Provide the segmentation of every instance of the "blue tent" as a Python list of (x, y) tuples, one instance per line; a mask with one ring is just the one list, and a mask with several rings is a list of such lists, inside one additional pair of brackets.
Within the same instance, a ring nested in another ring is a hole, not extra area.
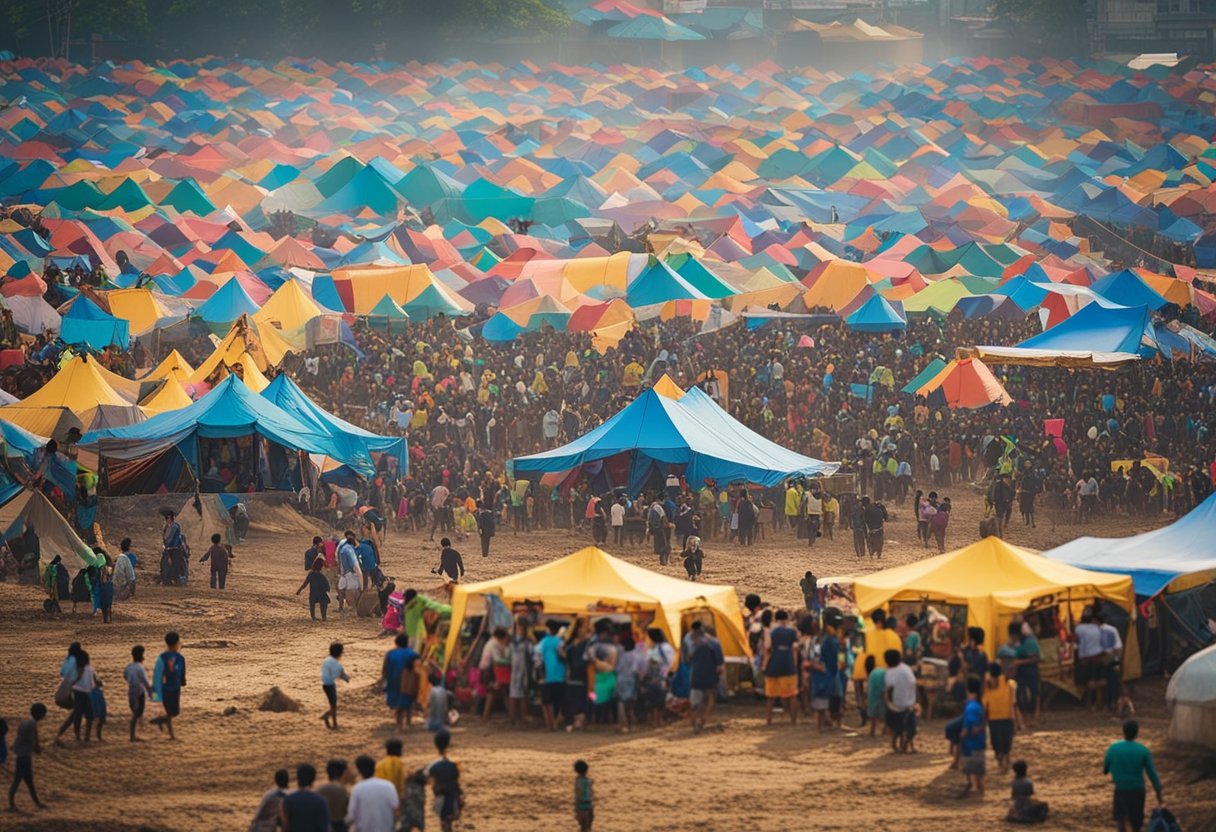
[(906, 394), (913, 395), (925, 384), (932, 379), (943, 370), (947, 366), (947, 362), (940, 357), (936, 357), (905, 386), (901, 388), (901, 392)]
[(1146, 306), (1153, 310), (1160, 309), (1168, 303), (1159, 293), (1143, 281), (1141, 277), (1133, 272), (1125, 269), (1105, 276), (1093, 282), (1090, 287), (1093, 292), (1114, 303), (1124, 306)]
[(1081, 537), (1056, 548), (1042, 552), (1044, 557), (1086, 569), (1131, 575), (1137, 596), (1153, 596), (1164, 590), (1180, 576), (1203, 572), (1216, 572), (1216, 547), (1212, 546), (1216, 532), (1216, 494), (1212, 494), (1197, 507), (1171, 525), (1141, 534), (1123, 538)]
[(513, 319), (501, 312), (497, 312), (481, 326), (481, 336), (487, 341), (497, 343), (508, 343), (513, 341), (526, 330), (519, 326)]
[(63, 318), (59, 338), (65, 343), (73, 345), (83, 344), (100, 351), (113, 344), (125, 351), (129, 343), (129, 322), (113, 316), (106, 312), (86, 297), (78, 297)]
[(882, 332), (903, 331), (907, 325), (901, 303), (897, 302), (894, 306), (879, 294), (874, 294), (845, 319), (845, 323), (851, 329), (863, 332)]
[(373, 327), (404, 332), (410, 321), (409, 315), (387, 293), (371, 310), (368, 314), (368, 322)]
[(411, 300), (401, 306), (402, 310), (407, 313), (412, 320), (428, 320), (439, 315), (444, 315), (448, 317), (465, 316), (467, 312), (455, 303), (440, 290), (438, 284), (432, 283)]
[[(684, 392), (665, 375), (658, 382), (610, 419), (576, 440), (558, 448), (512, 460), (515, 476), (567, 471), (587, 464), (618, 458), (628, 470), (626, 480), (635, 493), (653, 473), (663, 476), (673, 467), (682, 471), (687, 482), (697, 486), (709, 477), (722, 486), (739, 480), (771, 487), (791, 476), (832, 475), (839, 464), (820, 461), (788, 450), (750, 430), (729, 415), (698, 387)], [(604, 467), (610, 470), (615, 466), (606, 461)]]
[(249, 295), (236, 279), (230, 279), (216, 290), (216, 292), (195, 311), (195, 316), (216, 328), (226, 331), (229, 326), (243, 315), (253, 315), (260, 307)]
[(408, 473), (408, 457), (406, 441), (403, 437), (380, 436), (352, 424), (326, 411), (305, 394), (286, 374), (281, 373), (259, 394), (283, 410), (316, 429), (333, 436), (346, 436), (365, 447), (369, 456), (373, 453), (384, 454), (397, 458), (400, 474)]
[(1147, 307), (1104, 306), (1100, 303), (1092, 302), (1052, 328), (1017, 345), (1018, 348), (1052, 351), (1076, 351), (1137, 354), (1143, 357), (1151, 357), (1157, 353), (1155, 346), (1145, 346), (1145, 341), (1155, 345), (1155, 336)]
[[(185, 460), (196, 478), (203, 477), (202, 440), (235, 438), (256, 435), (289, 450), (324, 455), (350, 466), (361, 474), (370, 475), (375, 470), (364, 445), (351, 436), (330, 434), (290, 413), (250, 390), (235, 374), (231, 374), (195, 403), (184, 408), (157, 415), (140, 424), (92, 431), (83, 437), (80, 447), (95, 451), (101, 459), (122, 461), (147, 460), (173, 448), (179, 452), (173, 459)], [(111, 491), (131, 493), (116, 476), (117, 468), (109, 468)], [(148, 483), (146, 476), (143, 481), (155, 491), (162, 485), (178, 482)], [(264, 488), (273, 485), (263, 480)], [(257, 459), (260, 467), (266, 460)]]
[(673, 300), (696, 299), (705, 300), (709, 298), (664, 262), (652, 256), (649, 260), (647, 267), (630, 282), (627, 288), (626, 299), (629, 305), (634, 308), (663, 303)]

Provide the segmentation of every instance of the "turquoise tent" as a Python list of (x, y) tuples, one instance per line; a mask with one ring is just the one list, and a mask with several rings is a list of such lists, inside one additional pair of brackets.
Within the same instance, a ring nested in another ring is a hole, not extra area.
[(83, 344), (99, 351), (113, 345), (125, 350), (129, 343), (129, 322), (109, 314), (86, 297), (77, 298), (63, 318), (59, 338), (65, 343), (73, 345)]
[(404, 332), (410, 320), (410, 316), (389, 295), (385, 295), (372, 309), (368, 314), (368, 323), (373, 327), (380, 329), (387, 329), (390, 333), (394, 331)]
[(666, 264), (673, 269), (692, 286), (709, 298), (717, 300), (736, 294), (736, 291), (714, 274), (702, 263), (690, 254), (685, 253), (672, 256), (666, 259)]
[(845, 323), (851, 329), (863, 332), (886, 332), (903, 331), (907, 327), (906, 318), (902, 312), (902, 305), (897, 303), (899, 310), (879, 294), (874, 294), (845, 319)]
[(439, 290), (435, 284), (428, 286), (414, 298), (400, 308), (413, 320), (425, 320), (442, 315), (450, 317), (463, 316), (469, 313), (454, 303)]
[(628, 284), (626, 298), (629, 305), (634, 308), (663, 303), (673, 300), (695, 299), (708, 300), (708, 296), (698, 289), (664, 262), (655, 257), (651, 256), (646, 267)]
[(195, 316), (203, 320), (215, 331), (226, 331), (231, 324), (243, 315), (252, 315), (258, 311), (260, 307), (248, 294), (238, 280), (230, 279), (221, 286), (209, 299), (196, 309)]
[(907, 384), (901, 388), (901, 392), (906, 394), (913, 395), (926, 383), (933, 378), (947, 366), (947, 362), (939, 357), (935, 357), (930, 363)]

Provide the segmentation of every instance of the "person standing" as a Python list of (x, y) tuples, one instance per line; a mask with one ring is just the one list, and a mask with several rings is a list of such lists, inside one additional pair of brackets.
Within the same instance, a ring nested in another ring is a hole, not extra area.
[(124, 538), (120, 544), (120, 552), (114, 563), (114, 571), (113, 580), (116, 600), (122, 601), (135, 597), (137, 576), (135, 570), (137, 559), (135, 553), (131, 551), (132, 542), (130, 538)]
[(302, 584), (297, 590), (296, 595), (300, 594), (306, 586), (309, 590), (309, 606), (311, 619), (315, 621), (317, 617), (317, 608), (320, 607), (322, 621), (327, 621), (327, 611), (329, 604), (329, 582), (324, 573), (324, 557), (316, 557)]
[(864, 496), (862, 501), (864, 505), (863, 516), (866, 538), (866, 545), (871, 558), (881, 559), (884, 545), (884, 525), (888, 517), (888, 513), (884, 505), (880, 502), (868, 502)]
[(865, 523), (865, 513), (870, 501), (868, 496), (862, 495), (859, 499), (853, 498), (850, 518), (852, 529), (855, 555), (858, 560), (864, 559), (867, 553), (867, 537)]
[(980, 701), (983, 683), (977, 678), (971, 677), (966, 681), (967, 699), (963, 713), (960, 737), (962, 771), (967, 780), (966, 786), (961, 796), (965, 796), (974, 790), (978, 796), (983, 797), (984, 791), (984, 777), (986, 769), (986, 737), (984, 708)]
[(146, 707), (147, 698), (152, 693), (151, 684), (144, 664), (145, 648), (141, 645), (135, 645), (131, 651), (132, 661), (124, 668), (123, 676), (128, 685), (128, 700), (131, 713), (129, 728), (130, 742), (138, 741), (136, 734), (137, 727), (141, 721)]
[(902, 652), (897, 649), (889, 649), (884, 652), (883, 657), (886, 669), (883, 679), (885, 697), (887, 725), (891, 732), (892, 751), (908, 753), (915, 730), (915, 708), (917, 700), (917, 683), (915, 674), (911, 667), (902, 661)]
[(465, 575), (465, 568), (460, 553), (452, 547), (450, 538), (441, 538), (441, 547), (440, 560), (437, 572), (446, 582), (455, 584)]
[(347, 827), (345, 819), (349, 808), (349, 794), (345, 784), (348, 769), (348, 765), (344, 760), (332, 759), (326, 765), (327, 782), (316, 788), (316, 793), (324, 799), (327, 803), (330, 822), (330, 832), (346, 832)]
[(376, 762), (371, 756), (361, 755), (354, 762), (361, 779), (351, 790), (346, 818), (346, 824), (359, 832), (393, 832), (400, 805), (400, 798), (393, 784), (375, 776)]
[(813, 614), (817, 614), (819, 605), (818, 598), (818, 592), (817, 579), (812, 571), (808, 570), (800, 581), (800, 588), (803, 594), (805, 607), (807, 611)]
[(529, 632), (529, 623), (526, 617), (520, 616), (516, 621), (511, 643), (511, 656), (510, 677), (508, 693), (508, 713), (510, 724), (514, 727), (527, 723), (527, 702), (530, 672), (534, 661), (534, 647)]
[(229, 563), (233, 556), (230, 550), (221, 543), (222, 537), (218, 532), (211, 536), (211, 546), (201, 558), (200, 563), (210, 561), (210, 589), (225, 589), (226, 579)]
[(1001, 775), (1007, 774), (1011, 762), (1011, 753), (1014, 737), (1016, 706), (1016, 683), (1004, 676), (1000, 663), (993, 662), (989, 665), (981, 700), (984, 708), (989, 730), (992, 748)]
[(1122, 727), (1124, 739), (1111, 744), (1105, 753), (1103, 775), (1110, 775), (1114, 787), (1113, 800), (1113, 818), (1120, 832), (1139, 832), (1143, 828), (1146, 797), (1144, 780), (1146, 776), (1154, 788), (1158, 805), (1163, 805), (1162, 785), (1150, 749), (1137, 741), (1139, 726), (1135, 720), (1126, 720)]
[(560, 634), (561, 622), (551, 619), (546, 624), (548, 635), (541, 639), (537, 646), (537, 650), (543, 669), (542, 702), (543, 714), (546, 728), (551, 731), (557, 731), (559, 726), (558, 720), (563, 701), (566, 673), (565, 644)]
[(395, 641), (395, 647), (386, 653), (382, 666), (382, 672), (378, 683), (383, 685), (387, 706), (393, 713), (398, 731), (408, 729), (419, 690), (418, 667), (419, 654), (409, 646), (409, 638), (404, 634), (397, 634)]
[(773, 627), (765, 633), (764, 648), (764, 688), (766, 699), (766, 725), (772, 724), (774, 706), (780, 699), (794, 725), (797, 721), (796, 701), (798, 694), (798, 681), (796, 647), (799, 641), (799, 634), (789, 623), (789, 613), (780, 609), (775, 615)]
[(712, 707), (717, 687), (724, 676), (725, 664), (720, 645), (706, 633), (701, 622), (697, 620), (692, 627), (691, 648), (688, 659), (690, 666), (690, 690), (689, 699), (691, 720), (694, 733), (699, 733), (704, 729), (709, 711)]
[(483, 502), (479, 501), (476, 522), (481, 545), (482, 557), (488, 557), (490, 552), (490, 546), (496, 530), (496, 523), (493, 511)]
[(329, 648), (329, 655), (323, 660), (321, 670), (322, 688), (329, 706), (327, 711), (323, 714), (322, 719), (327, 728), (334, 730), (338, 729), (337, 718), (337, 699), (336, 684), (339, 679), (349, 684), (350, 678), (340, 661), (343, 651), (343, 645), (339, 642), (333, 642)]
[(817, 539), (820, 534), (823, 506), (821, 491), (818, 483), (813, 483), (804, 496), (803, 505), (806, 522), (806, 530), (809, 547), (814, 547)]
[(161, 703), (164, 709), (164, 714), (151, 720), (151, 724), (168, 731), (170, 740), (176, 740), (173, 728), (173, 720), (181, 714), (181, 691), (186, 685), (186, 659), (180, 652), (180, 635), (172, 630), (165, 637), (166, 650), (159, 655), (156, 661), (153, 674), (153, 701)]
[(358, 595), (361, 584), (359, 573), (358, 554), (357, 549), (358, 543), (354, 530), (346, 529), (344, 539), (337, 548), (339, 575), (337, 590), (338, 612), (342, 612), (346, 604), (348, 592), (353, 592)]
[(161, 584), (167, 586), (172, 584), (185, 585), (188, 579), (188, 570), (189, 546), (175, 517), (175, 513), (167, 510), (164, 517), (165, 521), (162, 534)]
[(614, 546), (621, 546), (623, 539), (623, 533), (626, 511), (626, 498), (622, 495), (617, 501), (613, 503), (610, 509), (610, 522), (613, 533)]
[(594, 819), (594, 809), (593, 780), (588, 777), (589, 766), (585, 761), (580, 759), (574, 763), (574, 769), (576, 776), (574, 786), (574, 806), (575, 818), (579, 826), (580, 832), (591, 832)]
[(1102, 631), (1095, 619), (1092, 607), (1087, 607), (1083, 611), (1081, 621), (1076, 627), (1074, 633), (1076, 644), (1076, 683), (1083, 692), (1083, 704), (1089, 706), (1092, 711), (1098, 709), (1102, 700), (1102, 690), (1104, 683)]
[(264, 794), (249, 826), (249, 832), (278, 832), (281, 828), (280, 811), (289, 786), (289, 773), (287, 769), (279, 769), (274, 774), (274, 780), (275, 786)]
[(8, 811), (16, 811), (15, 797), (21, 783), (25, 783), (36, 809), (46, 809), (45, 805), (39, 800), (35, 786), (32, 760), (34, 754), (40, 754), (42, 750), (38, 734), (38, 723), (47, 716), (47, 707), (41, 703), (34, 703), (30, 709), (30, 717), (21, 721), (17, 727), (13, 744), (11, 749), (14, 757), (14, 766), (13, 779), (8, 792)]
[(300, 764), (296, 770), (297, 789), (284, 797), (280, 806), (280, 821), (283, 832), (330, 832), (329, 806), (325, 799), (312, 790), (317, 774), (315, 767), (309, 764)]
[(312, 569), (314, 563), (318, 557), (324, 558), (325, 554), (324, 541), (322, 537), (318, 535), (312, 539), (312, 545), (304, 552), (304, 565), (306, 570)]
[(929, 524), (931, 533), (936, 543), (939, 553), (945, 553), (945, 538), (952, 511), (952, 504), (950, 498), (945, 498), (936, 507), (930, 506)]

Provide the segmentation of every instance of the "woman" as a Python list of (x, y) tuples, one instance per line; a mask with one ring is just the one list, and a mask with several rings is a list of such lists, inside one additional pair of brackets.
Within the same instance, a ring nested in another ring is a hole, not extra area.
[(323, 557), (317, 556), (314, 560), (311, 568), (295, 594), (299, 595), (307, 586), (309, 590), (309, 600), (310, 616), (312, 620), (316, 620), (317, 607), (320, 607), (322, 621), (327, 621), (327, 610), (330, 602), (329, 595), (330, 583), (323, 573), (325, 563)]
[(57, 612), (61, 611), (60, 601), (66, 601), (71, 599), (70, 581), (68, 570), (62, 562), (61, 556), (56, 555), (48, 566), (44, 578), (44, 584), (48, 592), (52, 611)]
[(789, 625), (789, 613), (781, 609), (775, 615), (773, 627), (766, 634), (764, 645), (764, 676), (766, 703), (766, 724), (771, 725), (775, 703), (780, 699), (789, 714), (792, 725), (797, 723), (797, 712), (795, 703), (798, 693), (797, 666), (795, 648), (799, 639), (797, 631)]
[(649, 712), (655, 727), (661, 727), (666, 703), (666, 699), (672, 667), (675, 660), (675, 652), (662, 630), (652, 626), (646, 631), (652, 647), (647, 651), (645, 672), (643, 677), (645, 700), (645, 705)]
[(516, 619), (514, 635), (511, 646), (511, 669), (508, 696), (508, 711), (511, 726), (522, 725), (527, 721), (527, 701), (530, 673), (533, 663), (535, 651), (528, 618), (522, 615)]
[(98, 569), (97, 602), (102, 613), (104, 623), (111, 623), (112, 617), (112, 609), (115, 593), (115, 589), (113, 581), (113, 570), (107, 555), (106, 564)]
[(809, 691), (811, 711), (816, 714), (818, 731), (822, 733), (828, 725), (834, 722), (834, 714), (829, 713), (832, 707), (833, 701), (839, 702), (840, 680), (838, 650), (835, 642), (831, 640), (831, 628), (825, 628), (826, 632), (820, 633), (818, 624), (812, 618), (810, 630), (811, 638), (808, 645), (806, 656), (809, 673)]
[(935, 512), (930, 517), (930, 524), (932, 533), (940, 554), (945, 552), (945, 537), (950, 518), (952, 507), (950, 499), (946, 497), (937, 507)]
[(619, 651), (615, 643), (614, 628), (610, 622), (602, 620), (597, 622), (595, 642), (588, 648), (589, 654), (588, 659), (594, 671), (595, 718), (597, 723), (606, 722), (611, 723), (616, 715), (617, 680), (617, 666), (619, 659)]
[(495, 700), (501, 700), (505, 703), (511, 680), (511, 647), (508, 640), (508, 631), (503, 627), (497, 627), (483, 650), (479, 665), (483, 682), (486, 688), (483, 721), (489, 721)]
[(91, 696), (97, 680), (86, 651), (80, 650), (74, 657), (74, 674), (71, 689), (73, 701), (72, 710), (59, 729), (54, 744), (59, 747), (65, 746), (60, 737), (72, 726), (77, 741), (81, 741), (81, 719), (85, 720), (85, 742), (90, 741), (94, 717)]

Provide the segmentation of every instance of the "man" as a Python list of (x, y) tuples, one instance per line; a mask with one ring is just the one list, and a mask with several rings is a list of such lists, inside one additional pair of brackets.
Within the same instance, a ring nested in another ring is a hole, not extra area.
[(564, 695), (564, 687), (567, 671), (565, 657), (565, 643), (561, 635), (561, 622), (551, 619), (546, 624), (548, 634), (539, 641), (536, 651), (540, 658), (543, 669), (542, 699), (543, 713), (546, 728), (551, 731), (558, 731), (557, 714), (562, 706)]
[(858, 500), (854, 499), (850, 519), (853, 535), (854, 550), (856, 558), (860, 560), (866, 556), (867, 538), (865, 523), (865, 513), (870, 503), (869, 497), (864, 495)]
[(375, 777), (376, 762), (371, 756), (363, 755), (356, 759), (355, 766), (362, 780), (351, 789), (346, 824), (358, 832), (391, 832), (395, 829), (400, 803), (396, 788), (388, 781)]
[(1143, 777), (1148, 777), (1154, 788), (1158, 805), (1163, 803), (1162, 786), (1151, 753), (1148, 748), (1136, 741), (1139, 730), (1138, 721), (1128, 720), (1123, 723), (1124, 740), (1110, 744), (1105, 755), (1103, 773), (1110, 775), (1114, 786), (1113, 805), (1113, 816), (1120, 832), (1140, 832), (1143, 826), (1146, 794)]
[(784, 512), (787, 524), (796, 537), (799, 533), (799, 514), (801, 510), (802, 496), (794, 480), (789, 480), (785, 494)]
[(46, 705), (38, 702), (30, 707), (30, 717), (19, 722), (11, 749), (15, 759), (13, 778), (8, 794), (8, 811), (16, 812), (15, 796), (21, 783), (25, 783), (36, 808), (45, 809), (45, 805), (38, 798), (34, 782), (32, 760), (34, 754), (39, 754), (42, 750), (37, 729), (37, 723), (44, 719), (47, 713)]
[(297, 789), (285, 796), (280, 806), (280, 821), (283, 832), (330, 832), (329, 806), (325, 799), (312, 790), (312, 786), (316, 779), (317, 772), (313, 765), (301, 764), (296, 768)]
[(1099, 485), (1095, 476), (1091, 473), (1087, 478), (1083, 478), (1077, 482), (1077, 490), (1079, 497), (1079, 508), (1080, 520), (1084, 523), (1088, 523), (1093, 516), (1097, 507), (1099, 492)]
[(993, 485), (992, 492), (992, 502), (1002, 535), (1010, 520), (1015, 496), (1015, 491), (1006, 473), (1000, 473)]
[(804, 496), (804, 512), (806, 519), (806, 529), (809, 547), (814, 547), (820, 532), (822, 513), (822, 497), (818, 483), (813, 483)]
[[(337, 554), (339, 573), (337, 588), (338, 611), (342, 612), (346, 604), (348, 591), (354, 591), (357, 596), (360, 586), (358, 556), (357, 548), (358, 542), (354, 531), (348, 528), (344, 534), (344, 540), (338, 545)], [(351, 598), (352, 607), (356, 599)]]
[(626, 496), (621, 496), (618, 501), (611, 506), (610, 513), (610, 522), (613, 532), (614, 545), (621, 547), (626, 510)]
[(881, 559), (884, 545), (884, 523), (888, 518), (888, 514), (884, 505), (879, 502), (868, 502), (863, 498), (864, 507), (863, 516), (866, 538), (866, 545), (872, 558)]
[(887, 724), (891, 732), (891, 750), (900, 753), (907, 752), (914, 732), (914, 709), (917, 702), (917, 684), (915, 674), (910, 666), (902, 662), (901, 650), (887, 649), (883, 656), (886, 669), (884, 683), (887, 711)]
[(1098, 624), (1101, 633), (1103, 654), (1101, 663), (1104, 683), (1104, 705), (1109, 711), (1116, 712), (1122, 700), (1121, 679), (1121, 659), (1124, 645), (1117, 628), (1106, 621), (1103, 615), (1096, 613), (1094, 622)]
[(413, 710), (416, 705), (418, 690), (402, 690), (402, 682), (410, 680), (402, 678), (405, 671), (412, 670), (416, 673), (419, 654), (409, 647), (409, 639), (403, 634), (398, 634), (395, 638), (395, 647), (386, 652), (382, 665), (382, 671), (378, 680), (384, 692), (387, 707), (393, 712), (397, 729), (403, 732), (410, 724)]
[(316, 788), (316, 793), (326, 801), (330, 820), (331, 832), (345, 832), (346, 828), (345, 820), (349, 806), (349, 795), (344, 782), (348, 768), (347, 763), (343, 760), (330, 760), (326, 766), (327, 782)]
[(691, 720), (694, 733), (700, 733), (703, 729), (720, 680), (724, 675), (724, 659), (720, 645), (705, 632), (702, 622), (694, 621), (686, 648), (691, 648), (688, 653), (688, 659), (690, 666), (690, 692), (689, 699)]
[(462, 794), (459, 782), (460, 771), (458, 766), (447, 757), (452, 735), (446, 730), (440, 730), (434, 737), (435, 748), (440, 756), (424, 768), (424, 774), (431, 784), (434, 798), (434, 809), (439, 820), (441, 832), (452, 832), (454, 822), (460, 815), (462, 800)]
[(495, 534), (495, 515), (485, 502), (479, 501), (477, 505), (478, 509), (476, 520), (481, 545), (482, 557), (489, 557), (491, 541)]
[(447, 502), (450, 495), (450, 490), (440, 482), (432, 490), (429, 497), (432, 514), (432, 523), (429, 539), (433, 541), (436, 528), (441, 527), (444, 532), (450, 529), (447, 518)]
[(880, 608), (871, 613), (871, 628), (864, 633), (864, 651), (855, 659), (853, 674), (855, 700), (861, 712), (861, 725), (865, 726), (867, 719), (867, 701), (865, 687), (867, 676), (865, 668), (865, 660), (867, 656), (874, 656), (875, 666), (884, 661), (885, 653), (890, 650), (902, 651), (902, 643), (897, 633), (886, 627), (887, 619), (885, 612)]
[(356, 551), (363, 576), (362, 591), (366, 592), (370, 586), (380, 586), (383, 580), (380, 568), (380, 561), (378, 551), (371, 538), (365, 537), (356, 544)]
[(800, 588), (804, 597), (804, 601), (806, 609), (813, 614), (818, 613), (817, 578), (809, 569), (800, 581)]
[(447, 582), (456, 583), (465, 575), (465, 568), (460, 553), (452, 547), (450, 538), (442, 538), (440, 542), (442, 547), (439, 566), (437, 572)]
[(1101, 628), (1095, 621), (1092, 607), (1086, 607), (1083, 612), (1081, 621), (1076, 627), (1074, 633), (1077, 647), (1076, 682), (1083, 693), (1082, 702), (1095, 710), (1101, 702), (1101, 688), (1103, 684), (1103, 653)]
[(186, 686), (186, 664), (184, 656), (180, 652), (180, 635), (172, 631), (165, 635), (166, 650), (159, 655), (155, 664), (153, 676), (153, 701), (161, 703), (164, 709), (164, 715), (151, 719), (150, 723), (168, 731), (170, 741), (175, 739), (172, 720), (180, 715), (181, 690)]
[(427, 611), (439, 614), (443, 618), (451, 615), (451, 607), (433, 600), (420, 594), (413, 588), (407, 588), (403, 594), (403, 632), (408, 638), (410, 647), (421, 654), (426, 641), (427, 631), (424, 615)]

